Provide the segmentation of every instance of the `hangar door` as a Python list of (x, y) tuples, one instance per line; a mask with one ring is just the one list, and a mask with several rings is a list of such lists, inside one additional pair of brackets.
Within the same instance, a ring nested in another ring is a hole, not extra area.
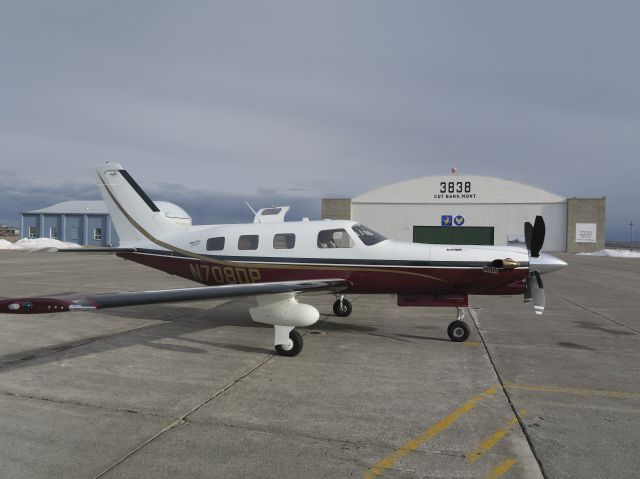
[(443, 244), (476, 245), (494, 245), (494, 227), (480, 227), (466, 226), (462, 227), (418, 226), (413, 226), (413, 242), (418, 243)]

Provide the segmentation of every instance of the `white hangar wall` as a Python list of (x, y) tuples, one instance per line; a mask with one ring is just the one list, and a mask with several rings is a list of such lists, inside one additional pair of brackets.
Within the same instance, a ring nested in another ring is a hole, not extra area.
[(441, 209), (427, 208), (423, 205), (405, 205), (399, 210), (396, 206), (388, 205), (352, 204), (353, 220), (364, 224), (390, 238), (409, 242), (413, 241), (413, 226), (440, 226), (442, 215), (462, 216), (465, 221), (464, 226), (494, 226), (494, 245), (506, 245), (509, 240), (523, 234), (523, 226), (525, 221), (533, 222), (537, 214), (544, 217), (547, 229), (544, 251), (566, 251), (566, 205), (523, 205), (517, 209), (503, 205), (491, 205), (490, 216), (485, 207), (477, 205), (441, 205)]
[(351, 218), (364, 224), (391, 238), (406, 241), (413, 241), (413, 226), (441, 226), (442, 216), (461, 217), (465, 220), (463, 226), (449, 226), (453, 228), (468, 226), (494, 227), (494, 245), (505, 245), (519, 236), (523, 239), (523, 225), (525, 221), (533, 221), (538, 214), (544, 217), (547, 229), (544, 251), (567, 251), (567, 202), (565, 198), (535, 187), (509, 180), (483, 176), (466, 176), (448, 175), (418, 178), (386, 186), (363, 194), (351, 200)]

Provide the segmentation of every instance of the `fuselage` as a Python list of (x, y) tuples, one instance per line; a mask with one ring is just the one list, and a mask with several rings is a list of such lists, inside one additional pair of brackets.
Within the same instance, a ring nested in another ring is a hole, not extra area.
[[(529, 256), (525, 248), (502, 246), (435, 245), (400, 242), (386, 239), (356, 222), (343, 220), (308, 221), (201, 226), (193, 226), (183, 233), (160, 238), (151, 237), (125, 246), (136, 248), (136, 253), (119, 253), (119, 256), (207, 285), (322, 279), (345, 279), (350, 281), (350, 293), (427, 294), (456, 293), (479, 294), (523, 294), (529, 273)], [(493, 268), (494, 260), (504, 260), (509, 258), (518, 264), (515, 268)]]

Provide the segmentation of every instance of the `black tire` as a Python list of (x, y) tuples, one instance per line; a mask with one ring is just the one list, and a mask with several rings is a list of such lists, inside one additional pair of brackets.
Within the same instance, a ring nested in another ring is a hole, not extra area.
[(293, 344), (291, 348), (287, 349), (282, 345), (276, 345), (275, 347), (277, 354), (282, 356), (291, 357), (295, 356), (299, 354), (303, 347), (303, 338), (301, 334), (296, 330), (294, 329), (289, 332), (289, 337)]
[(454, 342), (464, 342), (469, 338), (470, 334), (470, 329), (468, 325), (463, 321), (455, 320), (448, 326), (447, 331), (449, 338)]
[(342, 301), (338, 300), (333, 304), (333, 311), (336, 316), (341, 317), (346, 317), (350, 315), (352, 311), (352, 305), (350, 301), (344, 298)]

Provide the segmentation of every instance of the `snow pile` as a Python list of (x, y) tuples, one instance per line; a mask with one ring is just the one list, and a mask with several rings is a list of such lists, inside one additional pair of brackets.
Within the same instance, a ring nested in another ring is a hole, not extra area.
[(597, 252), (591, 253), (578, 253), (578, 255), (595, 256), (621, 257), (630, 258), (640, 258), (640, 251), (633, 251), (622, 249), (605, 249)]
[(51, 249), (59, 249), (78, 248), (81, 246), (74, 243), (70, 243), (48, 238), (24, 238), (12, 243), (5, 240), (0, 240), (0, 249), (9, 250), (28, 250)]

